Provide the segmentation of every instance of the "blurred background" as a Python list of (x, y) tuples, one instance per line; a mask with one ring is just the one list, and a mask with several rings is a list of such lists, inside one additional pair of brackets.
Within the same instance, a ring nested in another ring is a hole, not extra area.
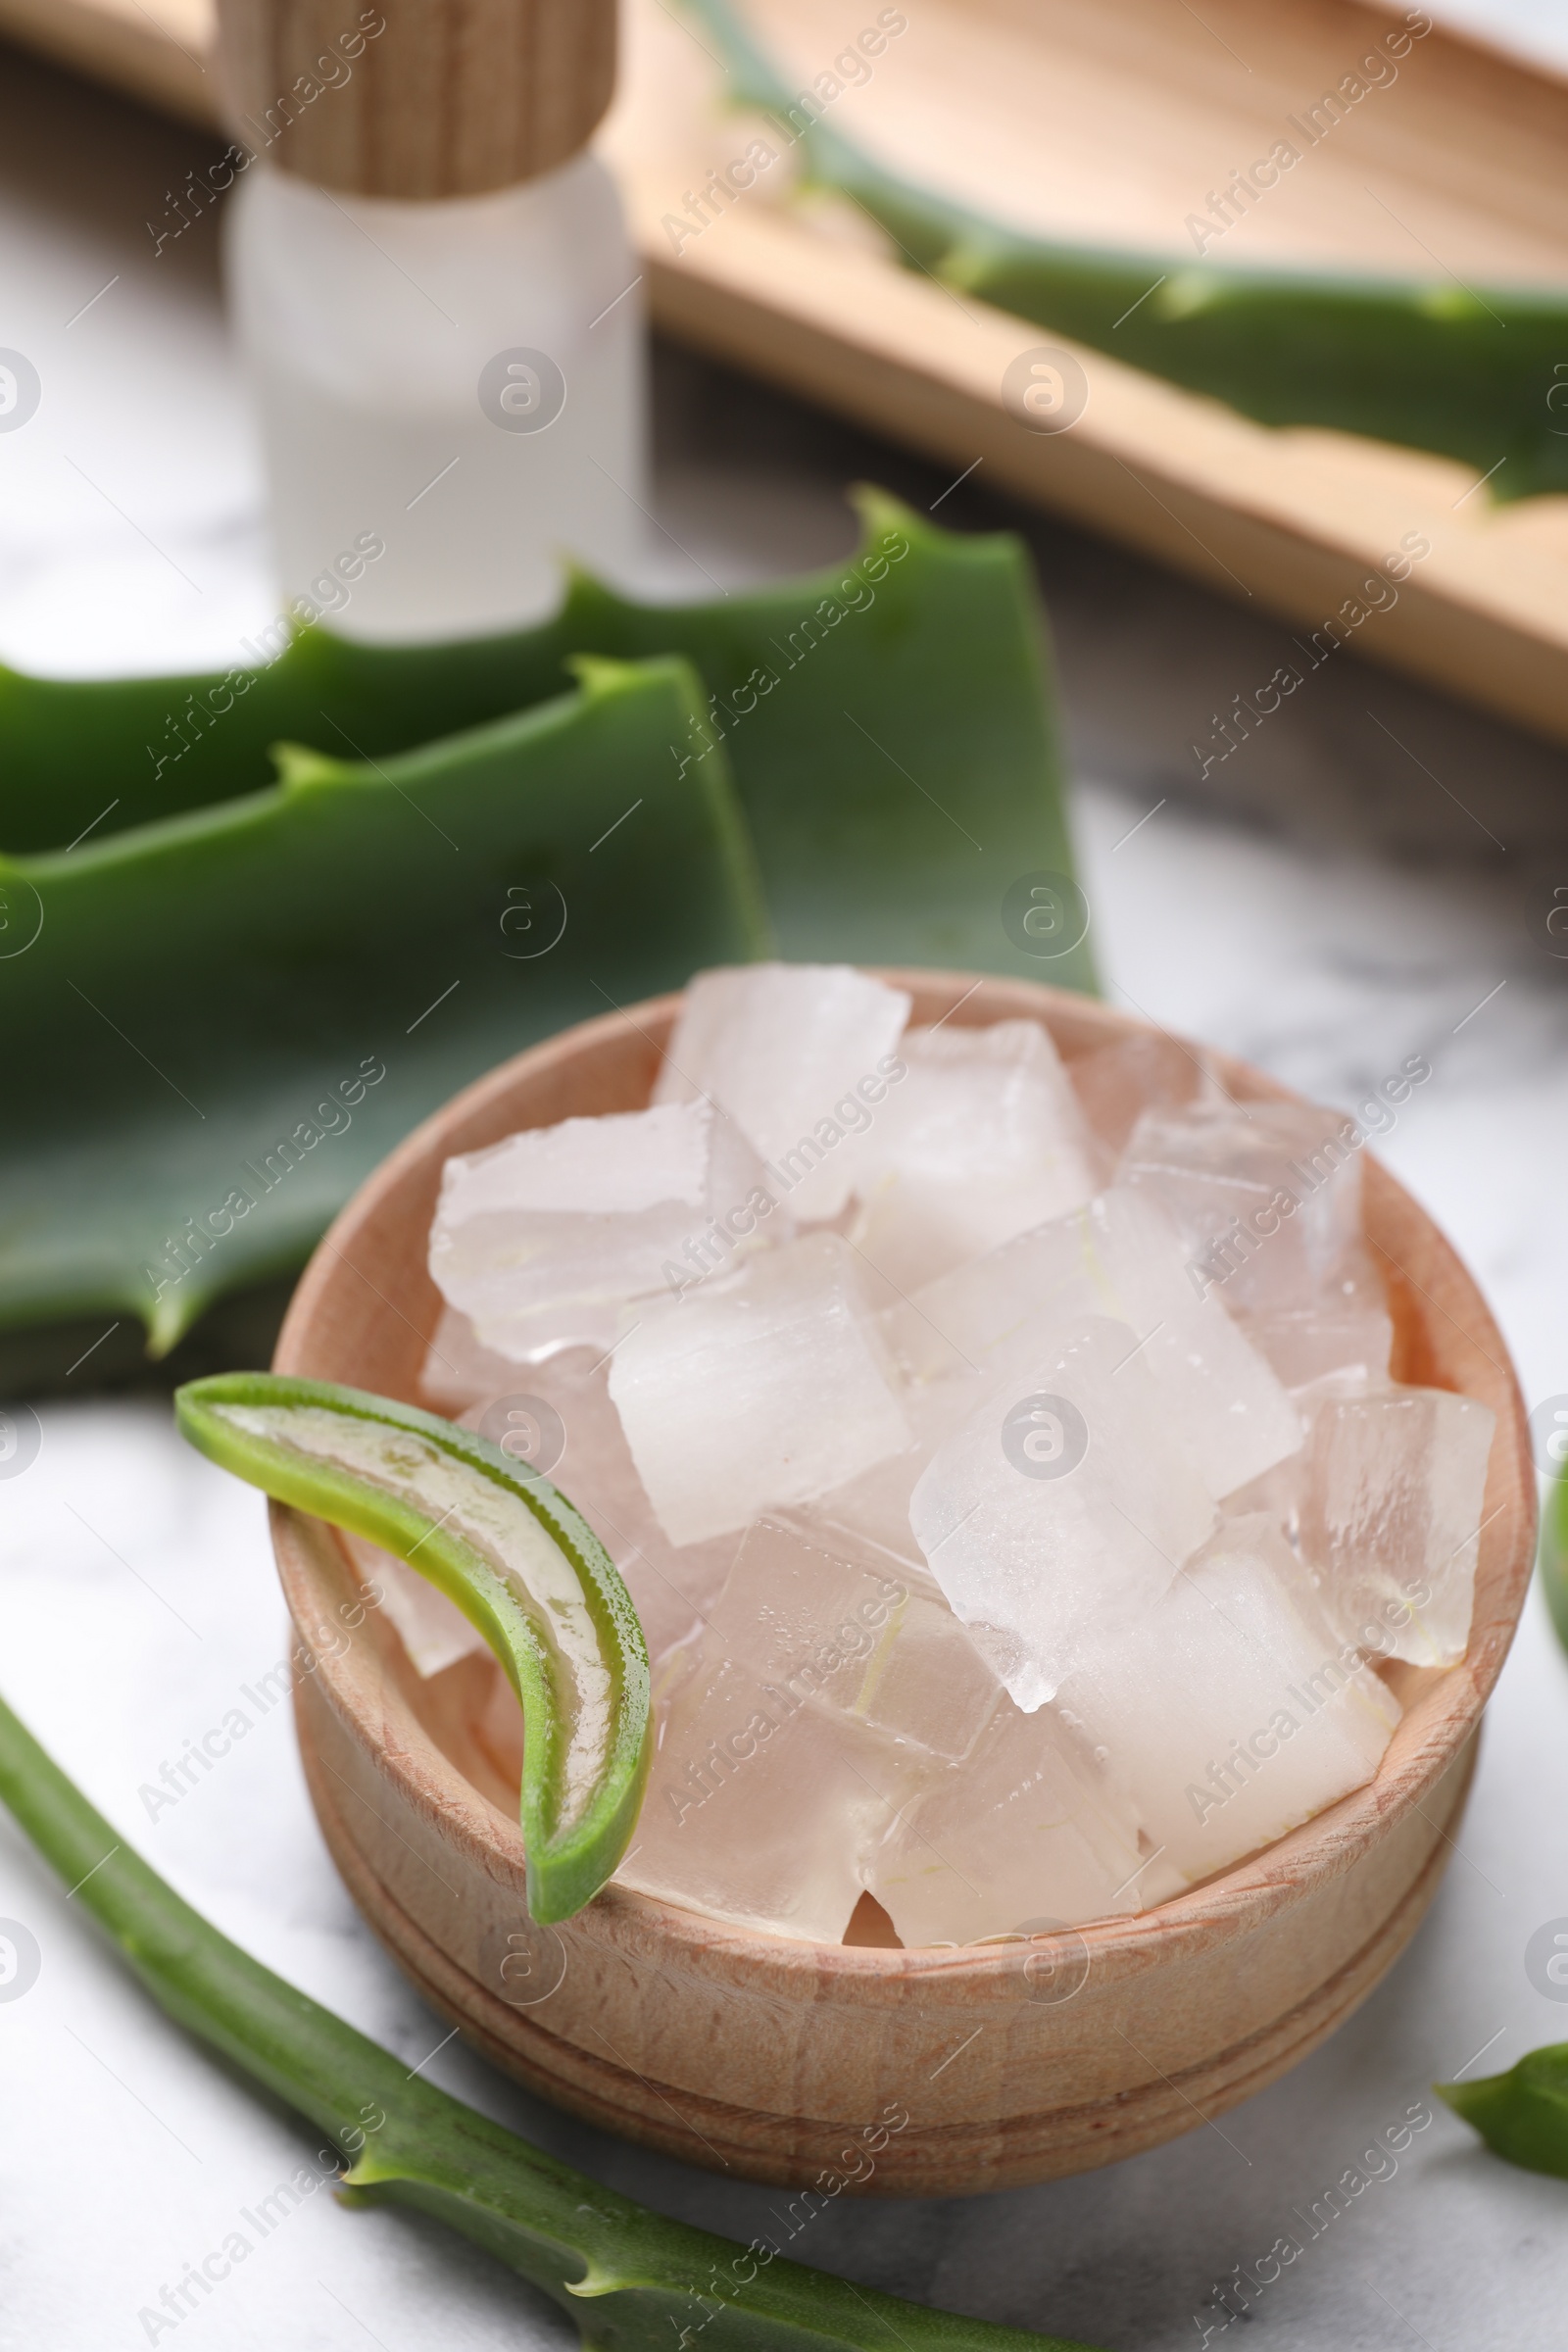
[[(1568, 1394), (1568, 1247), (1559, 1200), (1568, 1145), (1568, 969), (1547, 919), (1568, 880), (1568, 671), (1551, 727), (1552, 648), (1531, 657), (1529, 726), (1347, 645), (1267, 726), (1203, 771), (1216, 717), (1297, 657), (1298, 623), (1197, 560), (1177, 571), (1006, 488), (998, 464), (963, 466), (796, 396), (797, 367), (744, 371), (663, 337), (653, 348), (653, 509), (664, 596), (731, 590), (846, 556), (857, 540), (844, 487), (870, 478), (955, 531), (1016, 530), (1032, 552), (1055, 646), (1072, 786), (1071, 817), (1103, 987), (1112, 1001), (1245, 1056), (1320, 1101), (1349, 1101), (1416, 1052), (1436, 1072), (1378, 1149), (1454, 1240), (1501, 1320), (1532, 1408)], [(0, 343), (28, 352), (51, 388), (34, 429), (0, 438), (0, 661), (59, 676), (228, 666), (276, 614), (255, 421), (224, 323), (216, 208), (159, 251), (147, 225), (214, 156), (214, 136), (16, 49), (0, 49)], [(1536, 1601), (1494, 1702), (1463, 1840), (1427, 1927), (1380, 1991), (1324, 2051), (1214, 2130), (1084, 2180), (934, 2209), (865, 2205), (822, 2215), (803, 2257), (905, 2293), (1138, 2352), (1191, 2343), (1212, 2284), (1260, 2254), (1381, 2130), (1484, 2050), (1490, 2072), (1561, 2032), (1557, 1995), (1525, 1975), (1530, 1936), (1568, 1908), (1560, 1828), (1568, 1674)], [(372, 1944), (318, 1843), (282, 1709), (150, 1830), (137, 1792), (285, 1648), (261, 1502), (177, 1446), (156, 1385), (40, 1399), (37, 1460), (0, 1488), (0, 1614), (8, 1692), (104, 1808), (231, 1935), (418, 2063), (445, 2033)], [(5, 2133), (0, 2342), (95, 2351), (147, 2338), (136, 2313), (300, 2158), (298, 2135), (165, 2029), (74, 1921), (8, 1824), (0, 1822), (0, 1912), (31, 1925), (45, 1964), (27, 1998), (0, 2008)], [(1442, 2116), (1250, 2315), (1261, 2343), (1478, 2351), (1555, 2339), (1568, 2262), (1559, 2187), (1496, 2165)], [(218, 2344), (462, 2348), (566, 2340), (545, 2305), (417, 2222), (335, 2213), (318, 2199), (181, 2330)], [(453, 2043), (431, 2075), (650, 2203), (747, 2237), (770, 2193), (686, 2172), (538, 2108)], [(1473, 3), (1436, 11), (1552, 75), (1568, 70), (1568, 24), (1556, 8)]]

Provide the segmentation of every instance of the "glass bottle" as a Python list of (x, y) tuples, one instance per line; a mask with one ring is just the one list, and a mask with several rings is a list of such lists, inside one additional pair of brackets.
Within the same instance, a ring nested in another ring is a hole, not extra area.
[(259, 412), (283, 596), (351, 637), (387, 644), (481, 634), (540, 618), (558, 604), (565, 557), (618, 583), (635, 579), (644, 560), (646, 362), (641, 278), (612, 181), (585, 145), (613, 89), (614, 18), (605, 0), (381, 0), (345, 31), (342, 0), (220, 0), (220, 58), (240, 154), (250, 153), (226, 221), (229, 303)]

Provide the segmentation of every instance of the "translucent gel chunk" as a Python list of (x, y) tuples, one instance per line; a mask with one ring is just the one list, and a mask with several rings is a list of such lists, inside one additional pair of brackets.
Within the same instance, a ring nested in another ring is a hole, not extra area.
[(1300, 1484), (1299, 1542), (1304, 1556), (1320, 1573), (1325, 1605), (1345, 1638), (1427, 1667), (1448, 1667), (1463, 1656), (1469, 1636), (1488, 1464), (1496, 1416), (1481, 1401), (1437, 1390), (1392, 1389), (1360, 1396), (1326, 1397), (1315, 1407)]
[(1085, 1200), (1095, 1188), (1088, 1134), (1055, 1047), (1041, 1023), (1017, 1019), (979, 1029), (950, 1027), (906, 1032), (899, 1051), (908, 1072), (857, 1146), (858, 1213), (851, 1237), (894, 1292), (909, 1289)]
[(1330, 1627), (1277, 1528), (1260, 1516), (1225, 1521), (1204, 1554), (1186, 1568), (1154, 1605), (1104, 1624), (1057, 1694), (1062, 1713), (1081, 1727), (1167, 1861), (1191, 1884), (1266, 1845), (1372, 1778), (1399, 1715), (1399, 1706), (1375, 1673)]
[(466, 1314), (481, 1348), (520, 1364), (567, 1344), (612, 1345), (625, 1300), (695, 1278), (729, 1257), (786, 1235), (790, 1224), (762, 1186), (760, 1162), (737, 1131), (706, 1102), (564, 1122), (520, 1133), (490, 1149), (447, 1161), (428, 1253), (431, 1276), (449, 1304)]
[(911, 1386), (963, 1376), (1016, 1380), (1040, 1347), (1043, 1335), (1065, 1320), (1111, 1316), (1129, 1326), (1173, 1435), (1217, 1500), (1254, 1478), (1301, 1445), (1301, 1424), (1275, 1373), (1214, 1298), (1198, 1296), (1180, 1241), (1157, 1201), (1127, 1188), (1100, 1195), (1077, 1213), (1040, 1227), (918, 1291), (883, 1317), (891, 1354)]
[(1051, 1706), (1026, 1716), (1004, 1699), (964, 1765), (910, 1800), (872, 1851), (866, 1883), (906, 1944), (964, 1943), (1051, 1924), (1068, 1925), (1135, 1912), (1178, 1889), (1181, 1880), (1162, 1860), (1150, 1863), (1132, 1807), (1098, 1768), (1086, 1744)]
[(841, 1237), (820, 1233), (760, 1254), (732, 1275), (716, 1277), (683, 1297), (643, 1300), (612, 1358), (610, 1385), (637, 1468), (661, 1525), (672, 1544), (696, 1544), (746, 1527), (759, 1513), (825, 1494), (906, 1447), (913, 1435), (884, 1374), (878, 1335), (858, 1292), (853, 1253)]
[(656, 1103), (680, 1102), (709, 1096), (726, 1110), (767, 1165), (767, 1181), (798, 1221), (828, 1219), (845, 1205), (853, 1179), (852, 1138), (864, 1131), (889, 1093), (889, 1074), (909, 1010), (910, 999), (848, 965), (759, 964), (701, 973), (691, 982), (656, 1086)]
[(1360, 1139), (1353, 1121), (1343, 1113), (1308, 1105), (1252, 1102), (1244, 1105), (1206, 1104), (1146, 1112), (1131, 1135), (1118, 1171), (1117, 1184), (1152, 1191), (1176, 1224), (1198, 1282), (1218, 1294), (1233, 1311), (1310, 1306), (1351, 1265), (1360, 1232)]
[(1127, 1325), (1096, 1318), (1075, 1327), (1011, 1387), (996, 1394), (934, 1453), (911, 1497), (911, 1525), (932, 1573), (959, 1619), (979, 1633), (1014, 1702), (1029, 1712), (1051, 1697), (1097, 1622), (1118, 1622), (1157, 1598), (1214, 1523), (1214, 1502), (1172, 1432), (1169, 1417)]
[(1340, 1386), (1387, 1387), (1394, 1333), (1381, 1279), (1368, 1252), (1356, 1262), (1356, 1268), (1325, 1286), (1313, 1305), (1238, 1313), (1238, 1323), (1289, 1392), (1296, 1393), (1329, 1380)]
[(659, 1743), (636, 1837), (616, 1881), (673, 1902), (768, 1933), (839, 1943), (862, 1889), (862, 1859), (932, 1764), (838, 1713), (825, 1713), (728, 1655), (711, 1634), (672, 1660), (664, 1690), (655, 1689), (660, 1717)]
[(898, 1574), (893, 1562), (852, 1558), (814, 1539), (815, 1531), (765, 1518), (747, 1532), (710, 1622), (731, 1650), (764, 1679), (820, 1709), (834, 1712), (955, 1764), (968, 1754), (1002, 1697), (1000, 1684), (947, 1605), (925, 1581)]
[(1161, 1032), (1140, 1032), (1100, 1048), (1067, 1063), (1067, 1072), (1093, 1134), (1113, 1167), (1139, 1118), (1148, 1108), (1181, 1108), (1202, 1089), (1205, 1075), (1198, 1055)]

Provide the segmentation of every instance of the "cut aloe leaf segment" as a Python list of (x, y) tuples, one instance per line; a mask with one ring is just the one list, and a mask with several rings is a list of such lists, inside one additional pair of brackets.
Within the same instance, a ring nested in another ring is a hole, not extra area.
[[(1089, 2352), (1089, 2347), (920, 2306), (793, 2263), (763, 2237), (746, 2247), (651, 2211), (566, 2166), (458, 2100), (240, 1950), (172, 1891), (90, 1804), (0, 1700), (0, 1799), (165, 2012), (264, 2089), (319, 2127), (353, 2165), (342, 2177), (345, 2203), (406, 2206), (458, 2231), (550, 2296), (575, 2325), (586, 2352)], [(91, 2144), (95, 2177), (136, 2158), (99, 2136)], [(858, 2139), (879, 2148), (888, 2134), (867, 2124)], [(518, 2336), (539, 2341), (537, 2318), (524, 2316)], [(62, 1946), (68, 1935), (64, 1903), (57, 1914)]]
[(603, 1545), (564, 1496), (482, 1438), (416, 1408), (350, 1388), (270, 1374), (241, 1372), (192, 1382), (175, 1393), (177, 1426), (198, 1450), (267, 1494), (368, 1539), (410, 1564), (451, 1598), (482, 1635), (507, 1672), (524, 1711), (524, 1752), (520, 1803), (530, 1912), (539, 1921), (557, 1922), (578, 1911), (609, 1879), (627, 1847), (640, 1808), (650, 1761), (650, 1681), (645, 1642), (632, 1602)]

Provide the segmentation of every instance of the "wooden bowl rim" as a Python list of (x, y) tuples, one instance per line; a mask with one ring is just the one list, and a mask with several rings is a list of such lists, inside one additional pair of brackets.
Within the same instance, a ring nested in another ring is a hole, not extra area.
[[(1343, 1876), (1399, 1816), (1421, 1803), (1475, 1731), (1513, 1638), (1535, 1561), (1536, 1496), (1526, 1410), (1507, 1348), (1474, 1279), (1429, 1214), (1369, 1151), (1363, 1152), (1371, 1182), (1407, 1209), (1448, 1267), (1466, 1300), (1462, 1335), (1495, 1364), (1503, 1379), (1491, 1470), (1524, 1504), (1483, 1547), (1476, 1588), (1494, 1605), (1474, 1623), (1466, 1657), (1416, 1693), (1374, 1779), (1245, 1862), (1144, 1913), (1063, 1931), (1088, 1948), (1099, 1973), (1206, 1947), (1230, 1925), (1260, 1920), (1292, 1900), (1302, 1884)], [(705, 1970), (763, 1978), (781, 1998), (831, 1976), (841, 1996), (891, 1994), (914, 1982), (1000, 1995), (1012, 1987), (1017, 1942), (902, 1947), (845, 1945), (768, 1935), (611, 1883), (590, 1905), (616, 1939), (666, 1947), (671, 1968), (700, 1955)], [(432, 1113), (369, 1174), (335, 1218), (302, 1274), (278, 1336), (273, 1368), (308, 1378), (315, 1321), (353, 1259), (351, 1252), (409, 1176), (449, 1152), (446, 1139), (529, 1080), (632, 1027), (658, 1050), (683, 1000), (673, 992), (575, 1023), (481, 1075)], [(524, 1859), (520, 1829), (453, 1764), (398, 1690), (382, 1687), (378, 1710), (368, 1703), (350, 1650), (315, 1668), (379, 1771), (396, 1776), (491, 1873), (521, 1886)], [(1004, 976), (865, 965), (874, 976), (912, 992), (952, 991), (949, 1018), (975, 998), (1022, 1000), (972, 1027), (1026, 1013), (1106, 1044), (1140, 1033), (1165, 1035), (1215, 1071), (1241, 1100), (1305, 1100), (1238, 1057), (1190, 1043), (1147, 1019), (1049, 984)], [(274, 1502), (270, 1523), (284, 1592), (316, 1577), (309, 1516)], [(396, 1720), (396, 1756), (385, 1738), (386, 1720)]]

